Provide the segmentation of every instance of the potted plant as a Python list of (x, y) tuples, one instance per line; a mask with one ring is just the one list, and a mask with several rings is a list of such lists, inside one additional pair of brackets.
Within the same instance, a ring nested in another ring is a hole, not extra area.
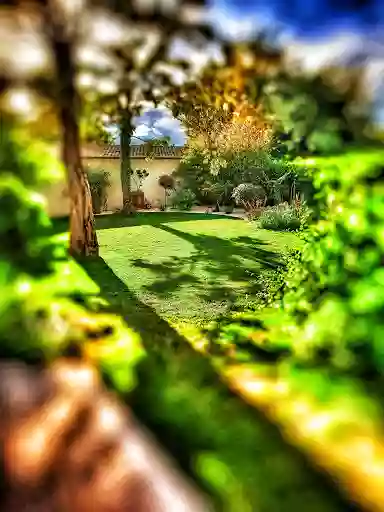
[(141, 190), (143, 185), (144, 180), (150, 175), (147, 169), (136, 169), (132, 171), (132, 177), (134, 182), (136, 186), (136, 190), (131, 193), (134, 204), (135, 207), (139, 209), (144, 209), (146, 201), (145, 200), (144, 192)]

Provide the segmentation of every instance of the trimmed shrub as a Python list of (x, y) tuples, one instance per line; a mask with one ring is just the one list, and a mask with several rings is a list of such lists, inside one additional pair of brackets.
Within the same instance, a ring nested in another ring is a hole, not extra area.
[(163, 189), (168, 190), (173, 189), (175, 186), (175, 182), (174, 178), (170, 175), (163, 175), (159, 177), (158, 183)]
[(164, 190), (164, 202), (160, 209), (164, 212), (167, 208), (167, 198), (171, 193), (171, 192), (175, 187), (175, 179), (170, 175), (163, 175), (159, 177), (158, 182), (159, 186), (163, 188)]

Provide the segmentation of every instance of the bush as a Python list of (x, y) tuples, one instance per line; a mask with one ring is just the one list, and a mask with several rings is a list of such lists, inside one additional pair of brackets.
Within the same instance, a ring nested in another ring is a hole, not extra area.
[(236, 204), (243, 206), (246, 210), (250, 210), (254, 207), (256, 203), (261, 201), (265, 204), (266, 196), (265, 191), (262, 186), (251, 183), (242, 183), (235, 188), (232, 194), (233, 199), (235, 200)]
[(203, 151), (196, 149), (189, 149), (183, 158), (175, 174), (183, 182), (183, 186), (193, 191), (199, 204), (217, 204), (224, 205), (231, 203), (234, 188), (242, 184), (251, 184), (261, 187), (264, 191), (261, 196), (263, 200), (267, 195), (268, 203), (272, 204), (290, 199), (290, 187), (295, 178), (296, 168), (290, 163), (282, 160), (274, 159), (265, 151), (252, 151), (234, 152), (223, 155), (223, 161), (216, 173), (211, 173), (209, 163)]
[(255, 296), (255, 304), (258, 306), (262, 306), (269, 305), (282, 298), (286, 281), (295, 273), (299, 264), (300, 266), (301, 251), (297, 249), (291, 249), (282, 255), (281, 260), (281, 265), (274, 269), (266, 269), (259, 273), (256, 283), (259, 289)]
[(190, 210), (196, 203), (196, 197), (193, 191), (187, 188), (183, 188), (176, 191), (172, 194), (171, 199), (172, 208), (176, 209), (185, 210)]
[[(4, 122), (2, 129), (2, 143), (0, 147), (0, 272), (3, 294), (0, 319), (0, 359), (17, 360), (42, 367), (67, 353), (69, 348), (99, 367), (118, 391), (125, 393), (131, 390), (135, 383), (134, 367), (144, 354), (137, 334), (126, 326), (122, 319), (112, 314), (98, 315), (84, 307), (84, 302), (99, 299), (95, 295), (95, 289), (75, 262), (69, 258), (66, 243), (59, 237), (44, 209), (44, 200), (34, 191), (55, 178), (55, 174), (61, 167), (51, 156), (48, 147), (41, 146)], [(86, 342), (98, 332), (103, 332), (103, 341), (108, 347), (108, 353), (96, 350)], [(25, 289), (21, 292), (19, 283), (25, 284)], [(61, 220), (58, 227), (66, 229)], [(83, 320), (83, 324), (78, 322), (79, 317)]]
[[(253, 325), (249, 320), (247, 325), (254, 340), (260, 331), (266, 339), (265, 346), (271, 346), (282, 340), (292, 353), (287, 362), (293, 369), (304, 368), (321, 369), (364, 379), (368, 376), (371, 381), (382, 379), (384, 372), (384, 359), (382, 345), (384, 299), (382, 294), (383, 272), (383, 204), (381, 183), (383, 179), (382, 160), (384, 154), (380, 151), (361, 153), (352, 152), (338, 157), (317, 159), (314, 184), (319, 192), (318, 196), (323, 218), (308, 231), (306, 243), (298, 260), (289, 262), (288, 271), (283, 275), (271, 274), (266, 293), (267, 300), (274, 295), (282, 297), (274, 304), (273, 313), (265, 321), (259, 322), (259, 313), (253, 316)], [(281, 204), (278, 208), (266, 208), (263, 226), (272, 229), (282, 225), (284, 213), (289, 218), (294, 215), (296, 226), (300, 224), (300, 207), (293, 212), (294, 207)], [(291, 379), (301, 379), (299, 373)], [(235, 332), (235, 327), (231, 327), (231, 333)]]
[(313, 215), (313, 211), (305, 204), (307, 203), (299, 203), (296, 207), (296, 211), (298, 216), (300, 220), (300, 230), (302, 231), (306, 230), (309, 226), (312, 220)]
[(265, 208), (259, 218), (260, 225), (262, 228), (276, 231), (293, 231), (298, 230), (301, 226), (301, 221), (298, 210), (295, 206), (284, 204)]
[(216, 202), (216, 198), (215, 194), (211, 192), (207, 186), (212, 181), (212, 176), (209, 169), (209, 165), (205, 161), (205, 155), (199, 150), (192, 148), (188, 148), (181, 161), (175, 173), (176, 178), (182, 181), (183, 187), (190, 190), (195, 194), (197, 202), (200, 204), (213, 204)]

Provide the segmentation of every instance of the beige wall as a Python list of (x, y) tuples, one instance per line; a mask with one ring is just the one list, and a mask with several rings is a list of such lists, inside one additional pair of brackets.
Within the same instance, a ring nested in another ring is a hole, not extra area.
[[(179, 163), (179, 159), (155, 159), (148, 161), (144, 159), (132, 159), (132, 169), (147, 169), (150, 175), (144, 180), (142, 188), (146, 199), (153, 207), (157, 207), (164, 202), (164, 189), (158, 185), (158, 180), (161, 175), (170, 174), (176, 169)], [(136, 188), (133, 183), (132, 189)]]
[(47, 206), (48, 214), (52, 217), (58, 217), (65, 216), (69, 214), (69, 210), (70, 204), (67, 192), (65, 181), (61, 181), (43, 189), (42, 192), (45, 197), (47, 201)]
[(83, 160), (84, 168), (93, 171), (104, 170), (110, 173), (110, 186), (107, 192), (107, 210), (112, 211), (116, 210), (122, 207), (122, 192), (120, 179), (119, 160), (103, 158), (97, 159), (96, 158), (90, 159), (84, 158)]
[[(153, 207), (158, 207), (160, 203), (164, 201), (164, 191), (158, 184), (159, 177), (164, 174), (171, 174), (177, 167), (179, 163), (179, 159), (155, 159), (148, 161), (144, 159), (132, 158), (132, 169), (148, 169), (149, 175), (143, 183), (142, 189), (146, 199)], [(89, 151), (83, 159), (85, 169), (96, 170), (104, 170), (110, 173), (111, 186), (108, 190), (107, 207), (108, 211), (114, 211), (122, 207), (122, 195), (120, 177), (120, 163), (119, 159), (97, 158), (89, 158)], [(69, 214), (69, 200), (67, 196), (65, 179), (61, 182), (53, 185), (47, 188), (42, 191), (47, 200), (49, 214), (53, 217), (65, 216)], [(134, 182), (132, 184), (132, 191), (136, 188)]]

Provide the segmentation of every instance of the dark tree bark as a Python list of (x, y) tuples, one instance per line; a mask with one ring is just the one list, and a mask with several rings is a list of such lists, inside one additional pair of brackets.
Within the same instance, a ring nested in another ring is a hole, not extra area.
[(120, 113), (120, 172), (123, 200), (123, 212), (130, 214), (134, 212), (134, 208), (132, 203), (131, 188), (131, 180), (132, 172), (130, 150), (132, 135), (133, 133), (132, 116), (128, 109), (122, 109)]
[(92, 206), (92, 198), (88, 178), (83, 168), (80, 150), (80, 138), (78, 120), (80, 109), (80, 100), (75, 87), (75, 68), (73, 56), (73, 42), (67, 32), (64, 21), (54, 12), (54, 7), (45, 2), (45, 18), (49, 28), (49, 39), (55, 63), (56, 96), (62, 133), (62, 156), (67, 172), (68, 189), (70, 201), (70, 252), (75, 255), (87, 256), (98, 254), (98, 243), (94, 223), (94, 218)]

